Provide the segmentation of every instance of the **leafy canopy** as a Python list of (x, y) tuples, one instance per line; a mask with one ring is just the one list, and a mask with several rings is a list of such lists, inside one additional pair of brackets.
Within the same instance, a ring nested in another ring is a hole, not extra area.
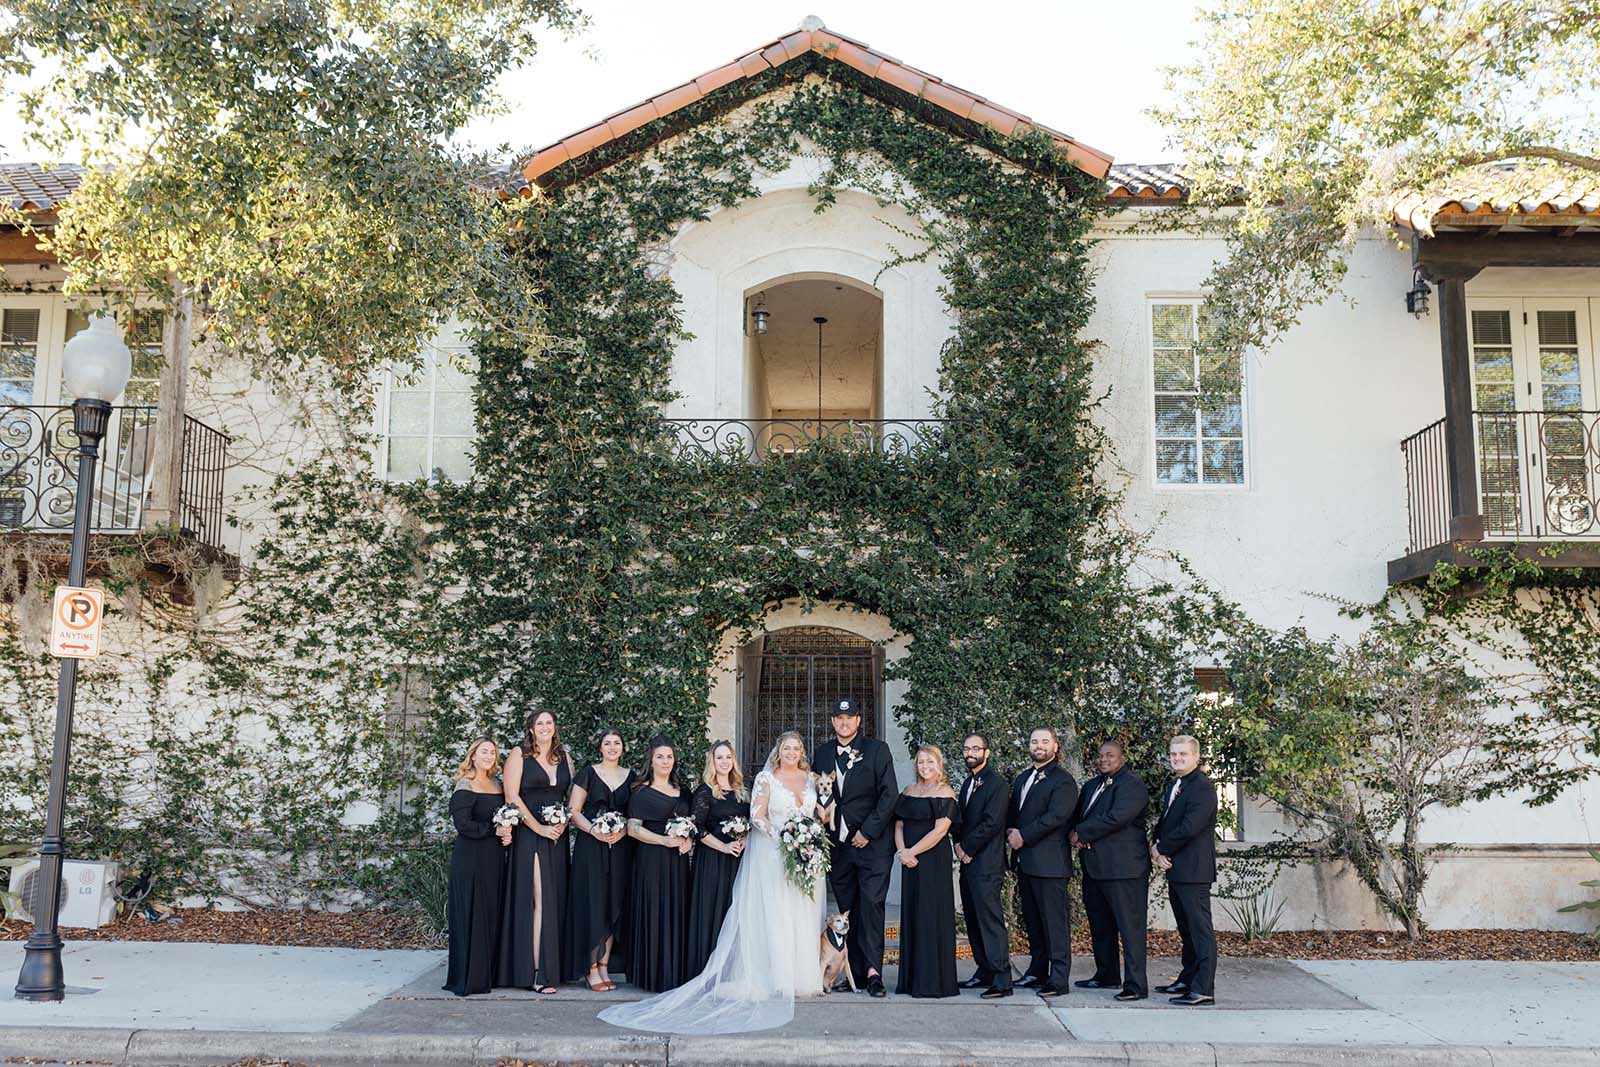
[[(1297, 321), (1299, 311), (1337, 288), (1360, 228), (1385, 223), (1396, 201), (1407, 193), (1431, 194), (1463, 188), (1524, 195), (1560, 186), (1596, 187), (1600, 172), (1600, 0), (1222, 0), (1200, 14), (1204, 34), (1198, 62), (1169, 71), (1175, 101), (1154, 113), (1167, 124), (1194, 185), (1191, 202), (1203, 211), (1238, 204), (1238, 213), (1223, 216), (1232, 251), (1208, 279), (1215, 309), (1238, 344), (1263, 346)], [(1168, 220), (1171, 225), (1192, 225), (1193, 216)]]
[(70, 272), (70, 291), (197, 292), (215, 341), (259, 363), (271, 359), (326, 360), (355, 376), (385, 354), (420, 351), (441, 309), (527, 331), (532, 294), (504, 279), (500, 234), (516, 207), (500, 203), (501, 181), (486, 162), (452, 145), (452, 137), (471, 117), (495, 106), (494, 80), (535, 52), (537, 32), (572, 29), (580, 18), (566, 0), (157, 0), (108, 4), (87, 0), (4, 0), (0, 5), (0, 72), (37, 148), (50, 160), (78, 159), (89, 168), (82, 189), (61, 209), (59, 226), (38, 233)]

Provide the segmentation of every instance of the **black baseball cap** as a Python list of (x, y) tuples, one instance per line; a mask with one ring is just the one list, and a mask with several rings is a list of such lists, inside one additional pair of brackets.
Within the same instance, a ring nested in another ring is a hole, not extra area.
[(854, 701), (848, 698), (843, 698), (838, 700), (832, 712), (833, 716), (847, 715), (850, 716), (860, 717), (860, 711), (856, 706)]

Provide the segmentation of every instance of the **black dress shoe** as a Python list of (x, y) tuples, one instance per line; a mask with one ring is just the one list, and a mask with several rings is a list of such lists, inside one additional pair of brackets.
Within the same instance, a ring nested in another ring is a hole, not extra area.
[(1042, 998), (1052, 999), (1070, 994), (1070, 989), (1064, 988), (1058, 988), (1047, 986), (1041, 986), (1037, 991), (1037, 995)]
[(1147, 994), (1140, 993), (1129, 990), (1123, 990), (1115, 995), (1114, 999), (1118, 1001), (1128, 1002), (1147, 999)]
[(996, 999), (1013, 996), (1013, 990), (1010, 988), (996, 988), (992, 987), (985, 990), (980, 996), (984, 999)]
[(1181, 995), (1188, 992), (1188, 986), (1178, 981), (1174, 981), (1169, 984), (1157, 987), (1155, 992), (1167, 995)]
[(887, 995), (885, 987), (879, 975), (872, 975), (867, 978), (866, 989), (870, 996), (877, 998), (883, 998)]
[(1038, 977), (1031, 975), (1026, 975), (1016, 983), (1017, 988), (1032, 989), (1037, 988), (1045, 984)]
[(1212, 1005), (1216, 1002), (1213, 996), (1192, 992), (1188, 992), (1181, 996), (1171, 998), (1170, 1003), (1187, 1006)]
[(986, 980), (974, 976), (957, 984), (959, 989), (971, 989), (987, 987), (991, 984)]
[(1075, 981), (1074, 985), (1080, 988), (1096, 989), (1117, 987), (1120, 983), (1110, 982), (1106, 982), (1093, 978)]

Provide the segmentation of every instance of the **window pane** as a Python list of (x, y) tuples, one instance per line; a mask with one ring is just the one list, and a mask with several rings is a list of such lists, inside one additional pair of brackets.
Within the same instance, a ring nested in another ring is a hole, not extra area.
[(1551, 455), (1580, 456), (1584, 454), (1587, 438), (1585, 426), (1580, 416), (1556, 416), (1542, 420), (1540, 434), (1545, 452)]
[(433, 429), (436, 434), (467, 436), (471, 434), (473, 426), (473, 407), (471, 394), (464, 392), (439, 392), (435, 399), (435, 420)]
[(429, 432), (428, 413), (428, 397), (426, 393), (396, 390), (390, 394), (388, 430), (391, 435), (425, 435)]
[(472, 353), (454, 352), (446, 355), (441, 353), (436, 361), (437, 372), (436, 387), (440, 390), (451, 390), (470, 391), (476, 383), (477, 371), (477, 359)]
[(1511, 384), (1479, 384), (1475, 390), (1477, 409), (1489, 411), (1509, 411), (1514, 408), (1515, 392)]
[(1545, 382), (1576, 382), (1580, 380), (1578, 354), (1576, 349), (1556, 349), (1544, 348), (1540, 352), (1541, 376)]
[(1193, 442), (1173, 441), (1156, 441), (1156, 476), (1158, 482), (1168, 484), (1192, 484), (1197, 481), (1196, 446)]
[(466, 482), (470, 477), (471, 473), (470, 450), (472, 442), (467, 438), (435, 438), (433, 456), (434, 474), (452, 482)]
[(1537, 314), (1538, 341), (1542, 345), (1576, 346), (1578, 342), (1576, 310), (1539, 310)]
[(1505, 308), (1494, 310), (1472, 310), (1472, 340), (1475, 345), (1497, 346), (1509, 348), (1512, 342), (1511, 329), (1511, 312)]
[(0, 402), (27, 404), (33, 400), (33, 381), (37, 360), (40, 320), (40, 309), (14, 309), (6, 309), (0, 321)]
[(1194, 342), (1194, 306), (1190, 304), (1153, 304), (1152, 309), (1152, 331), (1156, 345), (1188, 345)]
[(1508, 383), (1512, 381), (1512, 350), (1508, 348), (1480, 348), (1475, 349), (1473, 355), (1475, 380), (1480, 383)]
[(1244, 454), (1242, 441), (1232, 440), (1228, 441), (1207, 441), (1204, 445), (1204, 482), (1218, 484), (1243, 484)]
[(1242, 404), (1238, 397), (1224, 397), (1206, 396), (1201, 399), (1202, 421), (1202, 434), (1206, 437), (1240, 437), (1243, 433), (1243, 417)]
[(1188, 396), (1158, 395), (1155, 400), (1155, 436), (1160, 437), (1193, 437), (1196, 432), (1195, 414), (1196, 410), (1196, 398)]
[(1156, 391), (1192, 391), (1195, 387), (1195, 380), (1192, 349), (1157, 349), (1154, 354), (1154, 382)]
[(393, 480), (409, 481), (426, 477), (428, 473), (427, 468), (427, 439), (420, 437), (391, 437), (388, 444), (388, 465), (387, 476)]
[(1580, 384), (1553, 384), (1547, 383), (1542, 386), (1543, 408), (1548, 411), (1576, 411), (1582, 409), (1582, 390)]

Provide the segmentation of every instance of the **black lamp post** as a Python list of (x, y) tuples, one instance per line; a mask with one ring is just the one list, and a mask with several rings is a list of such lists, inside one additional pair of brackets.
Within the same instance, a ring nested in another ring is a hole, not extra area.
[[(110, 316), (99, 315), (64, 347), (64, 385), (76, 399), (72, 403), (74, 432), (78, 438), (78, 467), (68, 583), (76, 588), (84, 585), (95, 470), (100, 444), (108, 429), (112, 400), (122, 392), (131, 371), (131, 357)], [(61, 661), (47, 808), (32, 910), (34, 927), (24, 947), (24, 956), (15, 990), (17, 1000), (60, 1001), (65, 991), (61, 938), (57, 927), (63, 853), (63, 821), (78, 659), (64, 656)]]

